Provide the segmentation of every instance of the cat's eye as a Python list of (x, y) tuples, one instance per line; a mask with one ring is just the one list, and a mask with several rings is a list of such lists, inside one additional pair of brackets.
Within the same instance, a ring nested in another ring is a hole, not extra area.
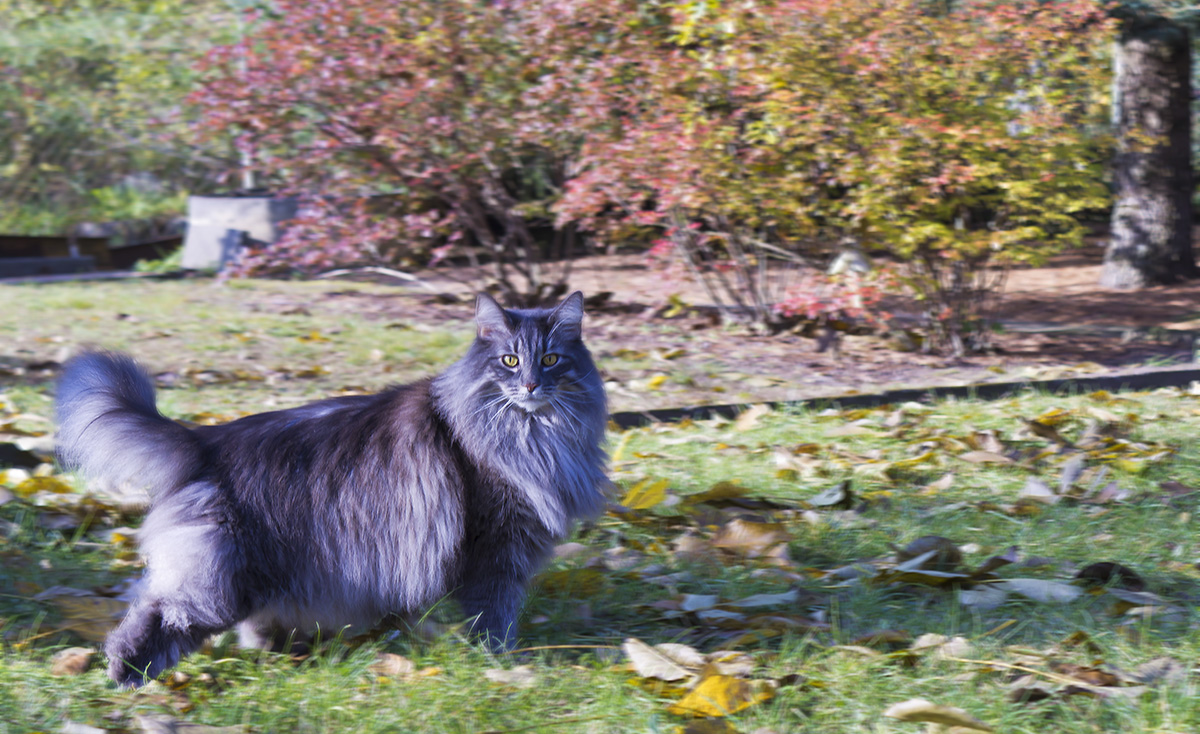
[(519, 362), (518, 356), (511, 354), (506, 354), (501, 357), (501, 361), (503, 365), (507, 367), (512, 368), (517, 366)]
[(556, 364), (559, 360), (559, 356), (555, 354), (546, 354), (541, 361), (543, 365), (548, 367)]

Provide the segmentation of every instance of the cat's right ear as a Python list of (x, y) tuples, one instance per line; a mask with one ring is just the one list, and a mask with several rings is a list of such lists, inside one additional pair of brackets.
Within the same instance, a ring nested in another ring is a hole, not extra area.
[(487, 339), (498, 334), (509, 335), (512, 331), (512, 324), (506, 311), (489, 295), (481, 292), (477, 297), (475, 318), (478, 338)]

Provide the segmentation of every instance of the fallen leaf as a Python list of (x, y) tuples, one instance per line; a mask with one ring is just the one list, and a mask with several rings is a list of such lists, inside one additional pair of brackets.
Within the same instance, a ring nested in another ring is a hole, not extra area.
[(811, 506), (821, 508), (837, 508), (848, 509), (852, 507), (855, 499), (850, 480), (844, 480), (807, 500)]
[(760, 593), (726, 603), (723, 605), (740, 609), (769, 606), (773, 606), (794, 604), (800, 599), (798, 590), (793, 589), (787, 592), (775, 593)]
[(993, 588), (989, 586), (984, 586), (973, 589), (959, 589), (959, 603), (964, 606), (981, 610), (990, 610), (998, 608), (1007, 600), (1008, 594), (1004, 590)]
[(883, 715), (904, 721), (919, 722), (927, 722), (949, 727), (959, 727), (973, 730), (990, 732), (995, 730), (992, 727), (973, 717), (960, 708), (935, 704), (924, 699), (915, 698), (891, 706), (883, 712)]
[(994, 452), (977, 450), (967, 452), (958, 456), (958, 458), (971, 463), (980, 464), (1012, 464), (1013, 460), (1006, 456)]
[(621, 503), (624, 507), (633, 510), (644, 510), (662, 503), (665, 499), (670, 482), (666, 479), (654, 480), (648, 478), (639, 482), (629, 489)]
[(916, 638), (909, 647), (910, 651), (922, 653), (932, 653), (938, 658), (951, 657), (969, 657), (973, 647), (966, 638), (960, 636), (950, 637), (934, 633), (927, 633)]
[(79, 675), (87, 671), (96, 653), (95, 648), (71, 647), (55, 653), (50, 660), (50, 669), (51, 675), (58, 676)]
[(680, 610), (687, 612), (692, 612), (715, 608), (719, 602), (720, 597), (716, 595), (684, 594), (680, 604)]
[(1032, 600), (1045, 603), (1067, 603), (1076, 599), (1084, 592), (1077, 587), (1067, 584), (1053, 581), (1029, 578), (1016, 578), (1006, 579), (995, 584), (994, 588), (1018, 594)]
[(486, 669), (483, 676), (492, 682), (518, 688), (532, 688), (536, 683), (536, 672), (529, 666), (523, 665), (508, 669)]
[(752, 558), (762, 556), (769, 548), (790, 538), (783, 525), (775, 523), (760, 523), (737, 518), (722, 526), (711, 542), (714, 547), (735, 551)]
[(1160, 683), (1176, 684), (1184, 682), (1188, 675), (1188, 667), (1179, 661), (1169, 657), (1158, 657), (1141, 665), (1127, 676), (1131, 681), (1142, 684), (1153, 685)]
[(683, 726), (677, 727), (673, 730), (675, 734), (738, 734), (738, 730), (730, 723), (727, 720), (718, 718), (709, 718), (690, 722)]
[(741, 413), (733, 423), (733, 430), (740, 432), (745, 432), (755, 428), (758, 424), (761, 418), (771, 412), (771, 407), (766, 404), (756, 404)]
[(720, 717), (741, 711), (755, 704), (770, 700), (774, 695), (775, 687), (771, 681), (759, 680), (750, 680), (717, 674), (708, 676), (699, 682), (684, 698), (670, 705), (667, 710), (672, 714), (699, 717)]
[(1086, 566), (1077, 573), (1075, 578), (1091, 586), (1112, 586), (1137, 592), (1144, 591), (1145, 583), (1136, 572), (1118, 563), (1112, 562), (1098, 562)]
[(1120, 685), (1120, 679), (1113, 673), (1089, 666), (1083, 666), (1067, 662), (1052, 661), (1049, 666), (1050, 670), (1058, 674), (1081, 682), (1091, 686), (1115, 686)]
[(644, 678), (653, 678), (666, 681), (690, 680), (696, 677), (695, 673), (681, 665), (663, 652), (635, 638), (629, 638), (624, 641), (622, 648), (638, 675)]
[(368, 670), (377, 675), (391, 677), (401, 677), (409, 675), (415, 672), (416, 668), (415, 664), (406, 657), (396, 654), (383, 652), (378, 654), (376, 661), (368, 665)]
[(918, 567), (950, 572), (962, 562), (962, 553), (954, 542), (944, 537), (933, 535), (928, 535), (917, 538), (902, 549), (890, 544), (896, 555), (898, 561), (904, 563), (920, 556), (927, 557)]
[(1035, 501), (1050, 505), (1056, 504), (1062, 498), (1054, 492), (1046, 483), (1035, 477), (1031, 477), (1027, 481), (1025, 485), (1018, 495), (1018, 499), (1026, 499)]

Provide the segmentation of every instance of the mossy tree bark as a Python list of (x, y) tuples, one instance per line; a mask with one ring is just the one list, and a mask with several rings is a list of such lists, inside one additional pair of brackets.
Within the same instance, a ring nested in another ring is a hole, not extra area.
[(1124, 14), (1118, 48), (1114, 98), (1118, 145), (1114, 166), (1115, 198), (1109, 243), (1100, 282), (1105, 287), (1130, 290), (1198, 276), (1192, 248), (1192, 209), (1193, 175), (1191, 157), (1191, 43), (1187, 28), (1157, 14), (1131, 12)]

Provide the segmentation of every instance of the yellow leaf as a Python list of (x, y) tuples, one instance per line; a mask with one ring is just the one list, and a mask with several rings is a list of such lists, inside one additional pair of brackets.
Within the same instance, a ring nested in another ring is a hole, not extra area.
[(13, 488), (13, 493), (22, 498), (28, 497), (39, 492), (49, 492), (57, 494), (73, 493), (73, 487), (59, 477), (51, 476), (33, 476), (22, 481)]
[(659, 389), (669, 378), (669, 376), (665, 374), (656, 374), (648, 380), (647, 385), (650, 389)]
[(655, 481), (648, 478), (636, 484), (629, 490), (620, 503), (631, 510), (644, 510), (659, 504), (666, 499), (666, 491), (669, 485), (669, 480), (663, 479)]
[(667, 708), (670, 713), (678, 715), (700, 717), (720, 717), (741, 711), (755, 704), (770, 700), (774, 695), (774, 685), (771, 681), (759, 680), (754, 681), (722, 675), (713, 675), (705, 678), (682, 699)]

